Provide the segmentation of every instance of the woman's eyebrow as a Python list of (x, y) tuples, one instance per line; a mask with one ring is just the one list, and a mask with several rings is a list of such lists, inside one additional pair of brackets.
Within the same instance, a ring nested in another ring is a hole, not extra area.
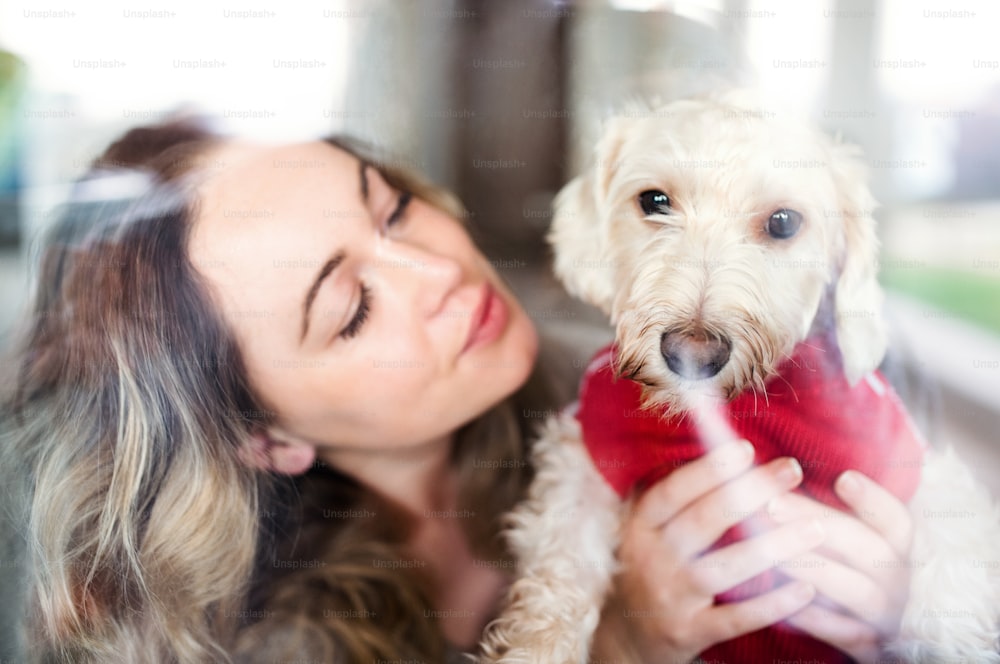
[(303, 307), (302, 329), (299, 343), (303, 342), (307, 333), (310, 319), (310, 310), (324, 279), (328, 276), (342, 263), (346, 256), (344, 251), (340, 250), (335, 255), (325, 262), (309, 289), (306, 295)]

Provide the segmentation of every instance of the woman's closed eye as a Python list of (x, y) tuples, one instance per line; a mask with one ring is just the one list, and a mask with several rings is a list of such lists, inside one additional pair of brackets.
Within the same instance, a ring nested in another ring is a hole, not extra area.
[(385, 228), (387, 229), (393, 226), (403, 220), (407, 207), (411, 201), (412, 197), (411, 193), (407, 191), (403, 191), (399, 193), (396, 206), (385, 221)]
[(360, 294), (357, 307), (353, 315), (346, 325), (338, 335), (339, 338), (348, 339), (352, 338), (357, 335), (366, 321), (371, 308), (372, 298), (371, 290), (362, 282), (360, 285)]

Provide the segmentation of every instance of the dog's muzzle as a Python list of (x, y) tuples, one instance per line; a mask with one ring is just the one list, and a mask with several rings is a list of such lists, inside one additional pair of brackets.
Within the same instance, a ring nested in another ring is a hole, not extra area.
[(711, 378), (719, 373), (729, 360), (731, 349), (731, 343), (729, 339), (701, 330), (677, 330), (664, 332), (661, 339), (661, 353), (669, 369), (674, 373), (684, 378), (695, 380)]

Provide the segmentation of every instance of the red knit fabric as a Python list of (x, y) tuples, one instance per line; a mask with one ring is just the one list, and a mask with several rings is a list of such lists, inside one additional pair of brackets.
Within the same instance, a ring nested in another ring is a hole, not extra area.
[[(745, 438), (755, 445), (757, 465), (781, 456), (795, 457), (805, 472), (800, 492), (839, 509), (847, 509), (833, 491), (834, 480), (844, 471), (852, 468), (876, 480), (904, 502), (910, 500), (918, 484), (925, 446), (894, 391), (880, 374), (872, 373), (852, 388), (843, 376), (838, 350), (821, 339), (811, 339), (799, 345), (791, 357), (778, 368), (779, 376), (767, 382), (767, 398), (747, 390), (724, 407), (726, 418), (738, 437)], [(597, 352), (583, 379), (577, 413), (586, 446), (602, 475), (622, 498), (639, 491), (706, 451), (689, 416), (663, 418), (661, 409), (641, 409), (641, 387), (633, 381), (615, 378), (611, 365), (613, 346)], [(712, 647), (701, 655), (707, 662), (750, 663), (775, 660), (847, 662), (851, 659), (839, 651), (781, 624)], [(766, 572), (715, 598), (719, 604), (753, 597), (782, 584), (787, 577), (777, 572)], [(747, 536), (739, 526), (728, 531), (714, 549)]]

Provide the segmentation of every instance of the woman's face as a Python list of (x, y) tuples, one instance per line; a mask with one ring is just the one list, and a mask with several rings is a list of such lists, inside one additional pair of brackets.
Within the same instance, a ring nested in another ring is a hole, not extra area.
[(199, 185), (200, 210), (193, 224), (189, 250), (192, 263), (205, 278), (240, 344), (254, 388), (277, 413), (276, 439), (337, 448), (391, 449), (429, 442), (447, 435), (509, 395), (525, 381), (534, 363), (538, 342), (532, 323), (457, 219), (387, 184), (378, 170), (348, 153), (323, 142), (277, 147), (230, 143), (212, 152), (212, 164), (223, 164)]

